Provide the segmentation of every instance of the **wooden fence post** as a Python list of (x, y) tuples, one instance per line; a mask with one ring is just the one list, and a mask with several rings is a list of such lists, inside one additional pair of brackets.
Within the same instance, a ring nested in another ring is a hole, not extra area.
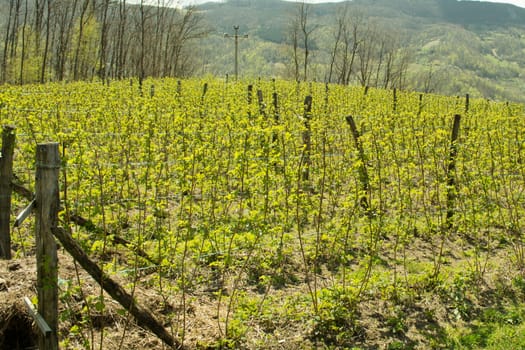
[(304, 166), (302, 174), (302, 181), (309, 181), (310, 177), (311, 159), (311, 124), (310, 122), (312, 117), (311, 113), (312, 105), (312, 95), (307, 95), (304, 101), (304, 111), (303, 120), (305, 129), (302, 134), (303, 146), (303, 164)]
[(201, 102), (203, 102), (205, 98), (206, 94), (208, 90), (208, 83), (204, 83), (203, 88), (201, 99)]
[(423, 94), (419, 94), (419, 103), (417, 116), (419, 117), (421, 115), (423, 108)]
[(15, 127), (11, 126), (4, 126), (2, 134), (2, 145), (0, 157), (0, 259), (6, 259), (8, 260), (12, 258), (11, 253), (10, 219), (11, 207), (11, 196), (12, 190), (11, 183), (13, 175), (13, 157), (15, 141)]
[(358, 151), (358, 155), (360, 163), (358, 170), (359, 174), (359, 178), (361, 185), (361, 189), (362, 193), (359, 200), (361, 206), (364, 210), (368, 212), (370, 208), (370, 204), (368, 199), (370, 196), (370, 182), (368, 172), (366, 166), (367, 162), (362, 144), (360, 139), (360, 135), (353, 117), (350, 115), (346, 117), (346, 123), (350, 126), (355, 147)]
[(249, 84), (251, 85), (248, 85), (247, 90), (247, 102), (248, 104), (252, 104), (253, 85)]
[(266, 105), (264, 103), (264, 99), (262, 90), (258, 89), (257, 92), (258, 103), (259, 109), (259, 113), (267, 119), (266, 109)]
[(38, 311), (52, 330), (51, 334), (46, 337), (40, 334), (38, 343), (41, 350), (53, 350), (58, 349), (58, 338), (57, 334), (58, 318), (58, 302), (57, 279), (58, 275), (57, 264), (57, 247), (51, 230), (57, 227), (58, 223), (59, 199), (59, 187), (58, 182), (60, 162), (58, 143), (37, 144), (36, 159), (36, 220), (35, 225), (37, 269)]
[[(272, 95), (272, 99), (274, 110), (274, 124), (278, 126), (280, 118), (279, 107), (278, 96), (277, 92), (273, 92)], [(272, 144), (276, 143), (278, 139), (278, 135), (275, 130), (274, 132), (273, 130), (272, 137)]]
[(454, 216), (455, 212), (455, 202), (457, 195), (457, 184), (455, 180), (456, 161), (457, 151), (457, 141), (459, 134), (461, 115), (455, 115), (454, 120), (451, 138), (450, 150), (447, 169), (447, 202), (446, 225), (447, 229), (449, 230), (453, 228), (452, 220)]
[(394, 88), (393, 91), (393, 111), (396, 112), (397, 110), (397, 88)]

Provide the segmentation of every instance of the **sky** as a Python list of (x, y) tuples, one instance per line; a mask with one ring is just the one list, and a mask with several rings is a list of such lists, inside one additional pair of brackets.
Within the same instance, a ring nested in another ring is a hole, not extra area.
[(513, 5), (525, 8), (525, 0), (512, 0), (514, 1), (506, 0), (491, 0), (490, 2), (504, 3), (513, 4)]
[[(491, 2), (506, 3), (515, 5), (521, 7), (525, 8), (525, 0), (488, 0)], [(221, 0), (179, 0), (182, 4), (183, 5), (198, 4), (212, 1), (215, 2), (221, 2)], [(340, 2), (344, 0), (305, 0), (305, 2), (312, 3), (321, 3), (336, 2)], [(286, 0), (289, 1), (299, 1), (297, 0)]]

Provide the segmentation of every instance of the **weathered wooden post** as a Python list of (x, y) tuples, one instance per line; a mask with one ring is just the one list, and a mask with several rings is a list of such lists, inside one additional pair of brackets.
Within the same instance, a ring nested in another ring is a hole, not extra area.
[(307, 95), (304, 101), (304, 113), (303, 115), (304, 129), (302, 133), (303, 147), (303, 164), (304, 166), (302, 174), (302, 181), (309, 181), (310, 177), (311, 159), (311, 124), (310, 122), (312, 117), (311, 113), (312, 105), (312, 95)]
[(397, 90), (395, 87), (393, 90), (393, 111), (396, 112), (397, 110)]
[(423, 108), (423, 94), (419, 94), (419, 104), (417, 116), (419, 117), (421, 115)]
[(177, 85), (176, 92), (178, 97), (180, 97), (180, 96), (182, 92), (182, 85), (180, 80), (177, 81)]
[(446, 225), (447, 229), (449, 230), (453, 228), (452, 220), (454, 216), (455, 212), (455, 203), (457, 195), (457, 190), (458, 190), (455, 178), (457, 150), (457, 141), (459, 134), (461, 115), (455, 115), (454, 120), (451, 138), (450, 149), (447, 170), (447, 202)]
[(208, 90), (208, 83), (204, 83), (203, 88), (203, 90), (201, 98), (201, 102), (203, 102), (205, 98), (206, 94)]
[(362, 144), (360, 139), (360, 135), (353, 117), (350, 115), (346, 117), (346, 123), (350, 126), (355, 147), (358, 151), (358, 155), (360, 163), (358, 170), (359, 174), (359, 178), (361, 185), (361, 193), (359, 201), (361, 206), (365, 211), (369, 211), (370, 205), (368, 198), (370, 197), (370, 182), (368, 172), (366, 167), (367, 161)]
[(38, 310), (52, 331), (47, 337), (41, 334), (39, 336), (39, 349), (52, 350), (58, 349), (58, 339), (57, 335), (58, 315), (57, 268), (57, 247), (52, 232), (58, 225), (59, 197), (59, 188), (58, 181), (60, 166), (60, 161), (58, 143), (37, 144), (36, 159), (36, 194), (35, 198), (36, 204), (36, 218), (35, 225), (37, 269)]
[(248, 85), (247, 90), (247, 103), (251, 105), (252, 104), (253, 92), (253, 85), (249, 84), (251, 85)]
[(266, 106), (264, 103), (264, 99), (262, 90), (258, 89), (257, 91), (257, 95), (258, 101), (259, 111), (260, 115), (264, 116), (266, 120), (267, 117), (266, 112)]
[[(277, 92), (273, 92), (272, 95), (272, 99), (274, 111), (274, 124), (278, 126), (280, 118), (279, 107), (278, 96)], [(272, 145), (276, 143), (278, 139), (278, 134), (274, 131), (273, 130), (272, 137)]]
[(11, 195), (12, 191), (11, 182), (13, 175), (13, 158), (15, 139), (15, 126), (4, 126), (2, 134), (2, 145), (0, 157), (0, 259), (11, 259), (10, 215), (11, 211)]

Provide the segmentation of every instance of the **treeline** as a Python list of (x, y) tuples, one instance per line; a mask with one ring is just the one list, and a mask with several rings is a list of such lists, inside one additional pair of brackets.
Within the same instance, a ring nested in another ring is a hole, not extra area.
[[(336, 13), (329, 27), (330, 34), (321, 38), (317, 33), (324, 27), (317, 23), (311, 13), (311, 6), (303, 2), (297, 5), (296, 13), (291, 20), (288, 29), (288, 42), (291, 49), (289, 76), (296, 80), (321, 79), (328, 82), (346, 85), (353, 84), (382, 88), (406, 88), (408, 67), (412, 56), (405, 43), (402, 35), (391, 28), (387, 28), (372, 19), (357, 7), (351, 7), (350, 3), (346, 2), (338, 6)], [(311, 56), (316, 53), (311, 47), (322, 47), (328, 54), (323, 65), (323, 70), (315, 66), (315, 60)]]
[(78, 80), (136, 77), (141, 81), (145, 77), (189, 76), (195, 68), (192, 58), (192, 41), (206, 35), (208, 31), (201, 16), (194, 7), (181, 8), (169, 0), (158, 0), (153, 3), (142, 0), (138, 3), (129, 4), (126, 0), (117, 1), (103, 0), (9, 0), (5, 17), (3, 45), (1, 47), (0, 83), (18, 84), (53, 81)]

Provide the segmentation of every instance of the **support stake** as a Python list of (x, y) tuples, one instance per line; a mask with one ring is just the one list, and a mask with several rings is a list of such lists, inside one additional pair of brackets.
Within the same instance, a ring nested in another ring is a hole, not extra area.
[(36, 244), (37, 272), (38, 312), (44, 319), (53, 332), (47, 337), (39, 335), (38, 345), (40, 350), (58, 350), (58, 343), (57, 329), (58, 323), (58, 289), (57, 284), (58, 274), (57, 247), (51, 230), (57, 227), (58, 221), (59, 199), (59, 187), (58, 183), (60, 164), (58, 143), (37, 144), (36, 159), (36, 194), (35, 198), (36, 214), (35, 230)]
[(365, 155), (363, 147), (360, 139), (360, 135), (353, 117), (350, 115), (346, 117), (346, 122), (350, 127), (355, 146), (358, 151), (358, 155), (360, 163), (358, 170), (359, 172), (359, 178), (361, 185), (361, 193), (359, 200), (361, 206), (364, 210), (368, 212), (370, 208), (369, 198), (370, 196), (370, 182), (368, 172), (366, 166), (367, 161)]
[(15, 128), (12, 126), (4, 126), (2, 134), (2, 144), (0, 158), (0, 259), (10, 260), (12, 258), (11, 251), (10, 221), (11, 207), (11, 197), (12, 191), (11, 182), (13, 175), (13, 157), (15, 141)]
[(457, 151), (457, 141), (459, 133), (461, 115), (455, 115), (451, 138), (450, 151), (448, 164), (447, 171), (447, 202), (446, 225), (448, 231), (453, 227), (452, 220), (455, 213), (455, 203), (457, 195), (457, 184), (455, 180), (456, 161)]

